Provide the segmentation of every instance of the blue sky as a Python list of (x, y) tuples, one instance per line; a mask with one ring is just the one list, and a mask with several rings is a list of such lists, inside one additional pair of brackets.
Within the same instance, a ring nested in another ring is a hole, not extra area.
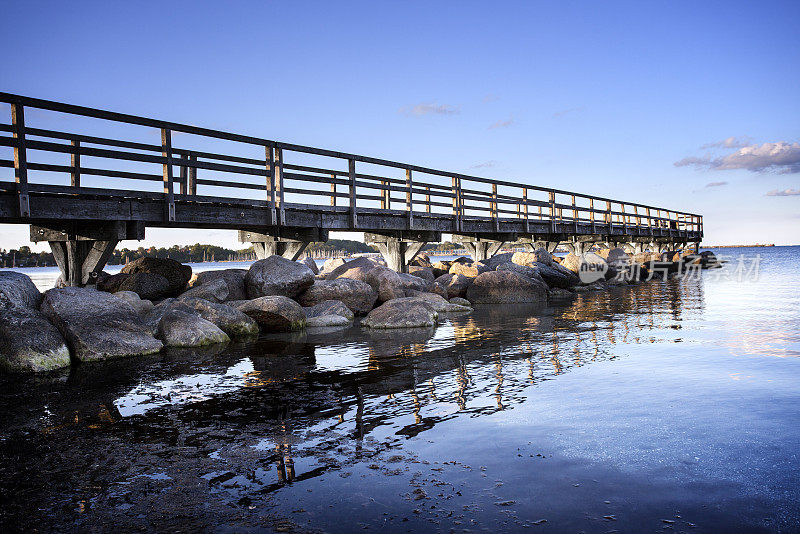
[[(704, 214), (707, 243), (800, 242), (800, 2), (762, 4), (738, 2), (344, 2), (180, 2), (23, 2), (6, 3), (0, 23), (0, 40), (6, 53), (0, 65), (0, 90), (457, 171), (613, 197)], [(210, 242), (235, 247), (234, 232), (148, 230), (146, 244)], [(0, 248), (27, 244), (27, 227), (0, 226)]]

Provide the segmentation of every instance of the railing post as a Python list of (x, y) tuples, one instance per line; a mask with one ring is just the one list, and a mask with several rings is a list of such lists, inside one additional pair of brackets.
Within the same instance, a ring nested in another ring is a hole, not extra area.
[(523, 188), (524, 217), (525, 219), (524, 225), (526, 233), (530, 233), (529, 208), (528, 201), (528, 188)]
[(25, 132), (24, 109), (22, 103), (11, 103), (13, 137), (16, 142), (14, 148), (14, 160), (15, 178), (18, 195), (20, 217), (30, 217), (30, 209), (28, 189), (27, 162), (27, 157), (25, 137)]
[(555, 221), (556, 217), (555, 198), (555, 193), (551, 191), (549, 193), (550, 213), (551, 233), (555, 233), (556, 229), (556, 225)]
[(492, 217), (494, 221), (494, 227), (496, 232), (499, 232), (499, 215), (498, 211), (497, 190), (497, 184), (493, 183), (492, 186), (492, 200), (491, 205)]
[(181, 195), (187, 195), (188, 183), (188, 166), (184, 164), (185, 165), (180, 165), (179, 170), (179, 190)]
[(453, 197), (452, 202), (454, 223), (454, 227), (455, 231), (459, 231), (461, 229), (460, 220), (460, 204), (459, 181), (458, 177), (452, 176), (452, 191)]
[(595, 222), (594, 201), (594, 198), (590, 198), (589, 201), (590, 215), (590, 219), (592, 231), (593, 234), (596, 233)]
[(197, 156), (190, 153), (188, 157), (191, 166), (188, 167), (187, 190), (188, 195), (197, 195), (197, 167), (192, 165), (191, 164), (196, 164), (197, 160)]
[(278, 225), (276, 206), (275, 186), (276, 182), (276, 172), (274, 153), (274, 147), (270, 145), (265, 146), (266, 173), (266, 185), (267, 199), (270, 212), (270, 221), (271, 225), (276, 226)]
[(414, 222), (413, 207), (413, 188), (412, 169), (406, 169), (406, 207), (408, 219), (408, 226), (409, 230), (413, 229)]
[(427, 213), (431, 213), (430, 194), (430, 187), (426, 185), (425, 189), (426, 193), (425, 195), (426, 207), (426, 211)]
[(350, 216), (351, 227), (355, 230), (358, 226), (357, 213), (356, 177), (356, 163), (354, 159), (350, 158), (348, 161), (349, 194)]
[(277, 195), (278, 205), (279, 225), (286, 225), (285, 214), (285, 202), (283, 168), (283, 157), (282, 148), (276, 146), (274, 156), (275, 178), (276, 178), (275, 185)]
[(161, 128), (162, 148), (162, 156), (164, 157), (163, 170), (163, 183), (167, 206), (167, 218), (168, 222), (174, 222), (176, 218), (174, 197), (173, 162), (171, 138), (171, 131), (166, 128)]
[(76, 187), (81, 187), (81, 169), (80, 146), (80, 140), (73, 139), (71, 142), (72, 149), (71, 156), (71, 165), (72, 169), (71, 174), (71, 186)]
[(330, 204), (332, 207), (336, 207), (336, 185), (335, 181), (337, 178), (336, 174), (331, 174), (331, 177), (333, 181), (331, 184), (331, 193)]
[(605, 216), (606, 222), (608, 226), (608, 231), (609, 235), (613, 235), (613, 217), (611, 213), (611, 202), (606, 200), (606, 211)]
[(577, 235), (578, 232), (578, 212), (576, 202), (576, 197), (575, 195), (571, 195), (571, 201), (573, 209), (572, 208), (574, 230)]

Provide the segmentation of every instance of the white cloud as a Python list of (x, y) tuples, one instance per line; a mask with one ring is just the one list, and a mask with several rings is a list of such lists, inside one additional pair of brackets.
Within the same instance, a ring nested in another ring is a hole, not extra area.
[(450, 115), (459, 113), (458, 109), (452, 106), (444, 104), (428, 103), (421, 103), (409, 108), (402, 108), (400, 111), (405, 114), (418, 116), (431, 115)]
[(488, 161), (472, 165), (471, 168), (476, 169), (478, 169), (493, 168), (497, 166), (498, 162), (494, 160), (490, 160)]
[(583, 107), (574, 107), (576, 108), (571, 108), (559, 111), (556, 112), (552, 114), (552, 118), (559, 118), (563, 117), (568, 114), (575, 113), (583, 110), (585, 108)]
[(705, 185), (706, 188), (711, 187), (717, 187), (726, 185), (729, 183), (726, 181), (720, 181), (716, 182), (711, 182)]
[(690, 166), (704, 170), (729, 170), (742, 169), (762, 173), (770, 172), (782, 174), (800, 173), (800, 143), (775, 142), (769, 143), (747, 145), (726, 156), (713, 158), (708, 155), (701, 157), (688, 157), (674, 163), (677, 167)]
[(511, 126), (515, 122), (512, 116), (511, 118), (510, 118), (506, 120), (499, 120), (494, 123), (488, 127), (488, 129), (492, 129), (505, 128)]
[(744, 148), (750, 144), (750, 138), (746, 137), (739, 138), (731, 136), (731, 137), (724, 139), (724, 140), (706, 144), (700, 147), (701, 149), (720, 148), (736, 149), (740, 148)]
[(800, 196), (800, 190), (796, 189), (786, 189), (784, 190), (773, 190), (766, 193), (766, 196)]

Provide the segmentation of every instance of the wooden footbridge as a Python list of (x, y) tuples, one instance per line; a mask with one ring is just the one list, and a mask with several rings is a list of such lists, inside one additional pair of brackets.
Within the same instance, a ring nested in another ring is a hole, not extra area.
[(0, 223), (30, 224), (32, 241), (48, 241), (68, 285), (92, 283), (121, 239), (143, 239), (145, 227), (236, 229), (242, 242), (252, 242), (259, 257), (276, 253), (295, 260), (310, 242), (326, 241), (329, 230), (365, 232), (366, 240), (377, 245), (391, 267), (402, 271), (426, 242), (440, 242), (443, 234), (450, 234), (478, 260), (491, 256), (506, 243), (555, 248), (559, 243), (578, 251), (596, 242), (654, 249), (699, 244), (703, 235), (702, 215), (522, 183), (489, 179), (379, 159), (5, 93), (0, 93), (0, 114), (11, 119), (0, 123)]

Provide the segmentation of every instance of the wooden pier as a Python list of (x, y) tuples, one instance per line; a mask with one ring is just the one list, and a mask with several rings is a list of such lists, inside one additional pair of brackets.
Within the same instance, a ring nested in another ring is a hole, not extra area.
[[(0, 92), (0, 108), (7, 106), (8, 122), (0, 122), (0, 167), (9, 169), (6, 179), (0, 170), (0, 223), (30, 224), (32, 241), (48, 241), (68, 285), (92, 284), (120, 240), (144, 238), (145, 227), (236, 229), (242, 242), (252, 242), (259, 257), (277, 253), (296, 260), (310, 242), (326, 242), (330, 230), (364, 232), (366, 240), (377, 245), (391, 267), (400, 272), (427, 242), (440, 242), (443, 234), (451, 234), (476, 260), (485, 259), (505, 245), (546, 246), (550, 251), (560, 244), (579, 253), (595, 243), (654, 250), (699, 244), (703, 236), (702, 215), (517, 182), (495, 180), (368, 157)], [(57, 130), (26, 123), (33, 122), (59, 126)]]

